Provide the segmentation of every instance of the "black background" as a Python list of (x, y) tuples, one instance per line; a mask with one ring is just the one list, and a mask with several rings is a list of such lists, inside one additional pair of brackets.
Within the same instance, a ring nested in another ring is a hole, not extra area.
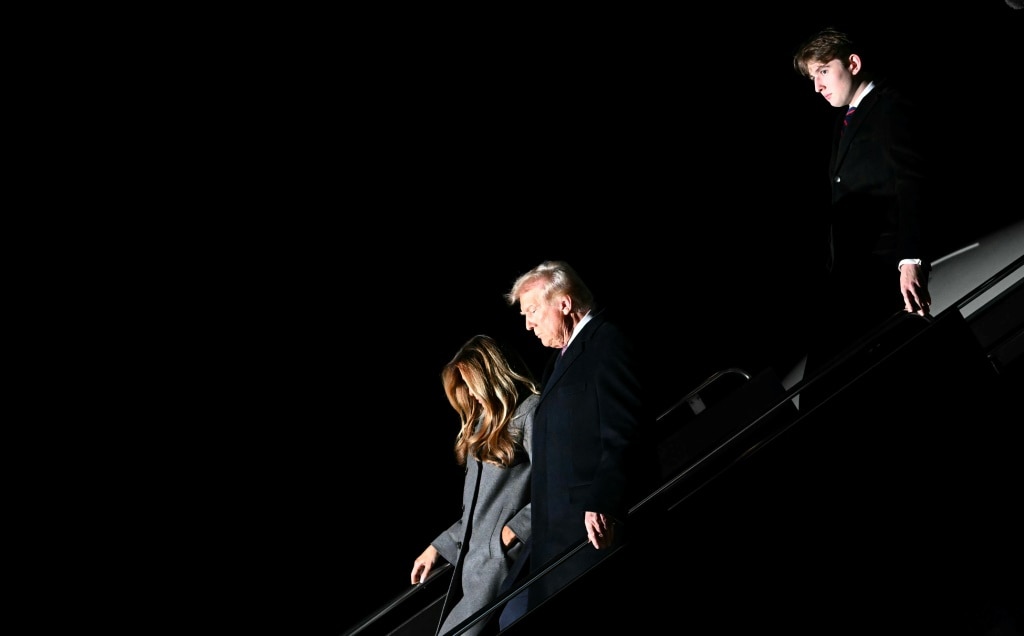
[(791, 66), (791, 53), (817, 28), (832, 24), (868, 38), (892, 75), (947, 109), (937, 147), (944, 194), (935, 215), (940, 254), (1019, 216), (1021, 130), (1011, 109), (1018, 103), (1024, 13), (998, 0), (946, 4), (876, 2), (615, 10), (558, 11), (415, 9), (353, 13), (329, 22), (308, 15), (252, 37), (270, 52), (260, 57), (260, 85), (246, 87), (257, 112), (234, 113), (256, 125), (257, 134), (240, 136), (245, 168), (230, 171), (239, 220), (210, 228), (217, 263), (204, 274), (201, 357), (191, 361), (193, 394), (216, 398), (203, 410), (209, 425), (197, 438), (211, 472), (196, 514), (227, 571), (260, 582), (259, 602), (242, 601), (249, 619), (286, 612), (305, 633), (339, 634), (407, 588), (413, 560), (458, 515), (462, 474), (451, 453), (458, 422), (441, 389), (440, 369), (470, 335), (487, 332), (515, 346), (539, 373), (547, 353), (502, 296), (518, 275), (545, 259), (565, 259), (577, 268), (603, 305), (617, 307), (656, 369), (654, 401), (665, 407), (718, 369), (787, 370), (802, 355), (802, 323), (820, 309), (809, 306), (804, 288), (815, 257), (810, 228), (828, 204), (828, 138), (836, 113)]

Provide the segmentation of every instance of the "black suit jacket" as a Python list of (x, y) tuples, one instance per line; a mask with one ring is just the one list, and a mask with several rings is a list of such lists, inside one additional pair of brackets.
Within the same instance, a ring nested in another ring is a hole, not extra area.
[(874, 88), (862, 100), (844, 133), (840, 135), (845, 109), (837, 117), (829, 167), (831, 189), (825, 273), (811, 327), (813, 335), (805, 374), (817, 369), (888, 318), (903, 310), (904, 303), (900, 292), (898, 263), (903, 259), (923, 259), (927, 270), (930, 257), (926, 237), (926, 217), (930, 204), (926, 133), (924, 115), (906, 95), (884, 80), (877, 80)]
[[(643, 393), (642, 373), (635, 348), (625, 333), (602, 312), (598, 312), (581, 330), (565, 352), (556, 351), (544, 374), (544, 387), (534, 415), (531, 555), (532, 569), (537, 572), (547, 561), (586, 540), (585, 511), (600, 512), (617, 519), (616, 545), (624, 541), (628, 508), (649, 491), (655, 466), (653, 448), (647, 440), (651, 422)], [(540, 594), (530, 591), (531, 606), (610, 552), (587, 546), (539, 585)]]
[[(877, 80), (875, 88), (864, 97), (845, 132), (841, 135), (842, 115), (837, 120), (829, 167), (832, 189), (830, 270), (846, 274), (874, 264), (886, 267), (890, 274), (896, 273), (898, 262), (906, 258), (929, 260), (924, 232), (928, 188), (923, 113), (903, 94), (884, 80)], [(895, 279), (889, 287), (899, 291)]]

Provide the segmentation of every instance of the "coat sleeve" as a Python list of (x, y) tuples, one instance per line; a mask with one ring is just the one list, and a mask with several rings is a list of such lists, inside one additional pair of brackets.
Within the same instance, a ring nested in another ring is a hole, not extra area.
[(618, 519), (624, 519), (628, 511), (627, 498), (630, 487), (630, 447), (638, 440), (643, 422), (644, 406), (640, 382), (637, 372), (638, 361), (632, 345), (619, 330), (608, 325), (601, 330), (601, 341), (595, 349), (600, 352), (594, 375), (596, 397), (598, 404), (597, 415), (601, 441), (601, 455), (591, 488), (584, 505), (585, 510), (608, 514)]
[[(524, 455), (524, 461), (529, 465), (532, 461), (533, 429), (534, 413), (540, 397), (531, 394), (518, 408), (513, 423), (521, 434), (522, 451)], [(532, 527), (532, 507), (527, 493), (525, 505), (516, 512), (506, 524), (516, 535), (520, 541), (525, 542), (530, 538)]]

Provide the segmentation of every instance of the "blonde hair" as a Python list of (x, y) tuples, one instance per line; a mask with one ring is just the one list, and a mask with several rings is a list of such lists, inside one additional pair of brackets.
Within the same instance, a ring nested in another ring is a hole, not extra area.
[(586, 313), (593, 307), (594, 299), (590, 290), (571, 266), (563, 261), (545, 261), (517, 278), (509, 292), (504, 296), (509, 305), (515, 305), (526, 288), (532, 287), (539, 282), (543, 284), (543, 297), (547, 302), (556, 292), (567, 295), (572, 299), (574, 309)]
[(511, 430), (509, 425), (519, 404), (531, 394), (540, 394), (539, 385), (520, 358), (511, 352), (507, 355), (494, 338), (484, 335), (476, 335), (464, 344), (442, 371), (442, 381), (448, 401), (460, 417), (461, 425), (455, 444), (455, 454), (458, 465), (465, 465), (468, 457), (473, 456), (483, 461), (503, 467), (510, 466), (515, 457), (516, 445), (521, 442), (521, 432)]

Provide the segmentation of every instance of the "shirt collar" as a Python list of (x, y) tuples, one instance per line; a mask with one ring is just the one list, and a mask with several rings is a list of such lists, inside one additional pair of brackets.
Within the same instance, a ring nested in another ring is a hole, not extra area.
[(572, 334), (569, 340), (565, 346), (566, 350), (576, 336), (581, 330), (592, 318), (592, 311), (588, 311), (588, 312), (575, 326)]
[(858, 107), (861, 102), (864, 98), (875, 86), (874, 80), (868, 82), (868, 84), (863, 91), (855, 100), (850, 103), (849, 108), (854, 108)]

